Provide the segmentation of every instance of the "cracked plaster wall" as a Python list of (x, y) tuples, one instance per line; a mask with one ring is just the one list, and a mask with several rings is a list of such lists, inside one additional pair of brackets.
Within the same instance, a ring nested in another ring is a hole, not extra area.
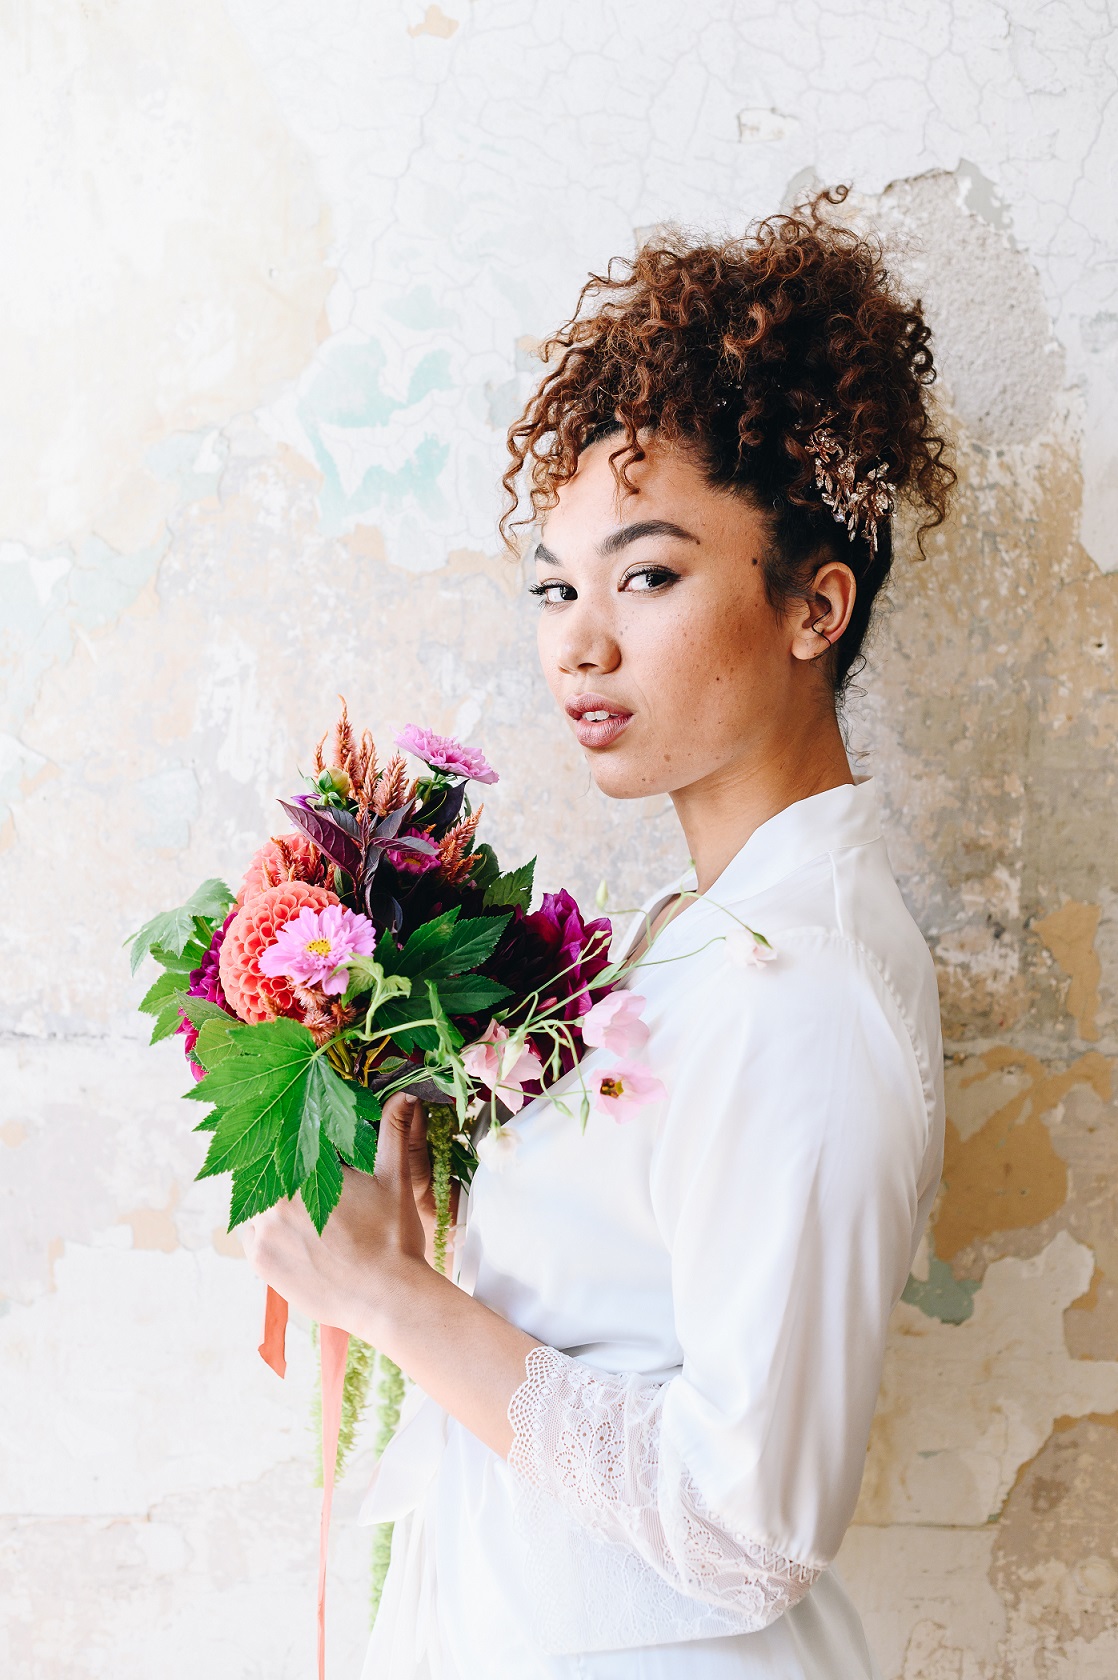
[[(955, 516), (923, 566), (904, 556), (849, 731), (884, 792), (894, 866), (938, 960), (947, 1040), (950, 1119), (944, 1189), (895, 1323), (858, 1517), (840, 1556), (889, 1680), (1110, 1680), (1118, 1670), (1118, 1155), (1112, 1081), (1118, 1042), (1118, 875), (1112, 838), (1118, 715), (1118, 356), (1115, 14), (1101, 3), (728, 3), (535, 6), (520, 0), (358, 6), (354, 0), (94, 0), (80, 8), (15, 1), (0, 14), (0, 242), (5, 306), (0, 315), (0, 602), (5, 683), (0, 732), (0, 870), (4, 885), (0, 1100), (0, 1670), (36, 1680), (291, 1677), (310, 1672), (316, 1498), (309, 1476), (310, 1351), (298, 1335), (283, 1390), (253, 1353), (260, 1292), (223, 1227), (221, 1186), (197, 1184), (176, 1047), (146, 1051), (119, 942), (143, 918), (216, 869), (235, 876), (341, 689), (382, 735), (412, 716), (482, 741), (505, 775), (487, 803), (494, 839), (511, 857), (540, 850), (540, 878), (629, 901), (680, 859), (672, 819), (658, 803), (611, 809), (593, 793), (534, 670), (530, 615), (494, 535), (503, 432), (534, 378), (533, 345), (570, 310), (585, 275), (663, 220), (730, 231), (814, 181), (852, 180), (851, 214), (881, 226), (932, 318), (963, 479)], [(333, 1673), (359, 1670), (368, 1533), (351, 1525), (368, 1451), (341, 1490), (331, 1605)]]

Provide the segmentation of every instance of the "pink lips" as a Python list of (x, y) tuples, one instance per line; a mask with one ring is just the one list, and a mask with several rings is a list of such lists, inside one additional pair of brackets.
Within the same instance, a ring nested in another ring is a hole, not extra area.
[[(573, 697), (566, 702), (566, 709), (573, 722), (575, 734), (581, 745), (592, 748), (606, 747), (618, 738), (631, 721), (633, 715), (605, 697), (594, 693), (587, 693)], [(605, 717), (587, 718), (588, 713), (607, 713)]]

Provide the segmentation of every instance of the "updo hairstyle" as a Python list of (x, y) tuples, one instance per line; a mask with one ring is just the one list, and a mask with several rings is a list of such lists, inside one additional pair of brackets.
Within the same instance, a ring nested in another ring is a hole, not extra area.
[(836, 698), (860, 664), (873, 604), (889, 574), (893, 557), (892, 519), (887, 512), (877, 523), (875, 547), (864, 524), (851, 536), (822, 496), (809, 437), (824, 423), (860, 479), (875, 468), (918, 514), (917, 543), (923, 557), (925, 533), (942, 523), (955, 476), (929, 410), (927, 391), (936, 376), (922, 305), (903, 299), (890, 279), (879, 242), (827, 218), (826, 207), (842, 203), (849, 189), (841, 186), (752, 226), (743, 238), (693, 246), (672, 233), (642, 245), (633, 259), (612, 258), (605, 275), (590, 274), (573, 315), (539, 349), (548, 372), (507, 436), (511, 463), (502, 480), (510, 502), (499, 521), (502, 539), (515, 549), (508, 524), (519, 503), (516, 482), (527, 462), (531, 513), (515, 524), (527, 523), (554, 507), (585, 446), (617, 432), (624, 436), (609, 458), (615, 478), (631, 491), (630, 465), (644, 458), (637, 431), (652, 427), (665, 443), (686, 446), (712, 486), (739, 491), (769, 517), (770, 540), (761, 561), (767, 596), (775, 608), (809, 596), (815, 570), (832, 557), (850, 566), (858, 592), (850, 624), (826, 657)]

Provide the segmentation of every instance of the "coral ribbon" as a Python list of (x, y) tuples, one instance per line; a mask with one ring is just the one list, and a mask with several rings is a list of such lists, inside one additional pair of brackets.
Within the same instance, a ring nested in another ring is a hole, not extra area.
[[(320, 1524), (320, 1546), (317, 1606), (319, 1680), (325, 1680), (325, 1600), (329, 1537), (344, 1383), (350, 1333), (322, 1324), (319, 1328), (321, 1383), (323, 1493)], [(283, 1379), (286, 1370), (285, 1337), (289, 1309), (287, 1301), (269, 1286), (267, 1290), (263, 1338), (258, 1350), (265, 1362)]]
[(320, 1527), (320, 1546), (317, 1611), (318, 1621), (318, 1680), (325, 1680), (325, 1600), (329, 1534), (342, 1405), (342, 1397), (350, 1333), (330, 1326), (320, 1325), (319, 1332), (321, 1371), (323, 1494)]
[(287, 1301), (268, 1285), (266, 1300), (263, 1338), (258, 1350), (261, 1357), (281, 1379), (286, 1373), (285, 1336), (289, 1310)]

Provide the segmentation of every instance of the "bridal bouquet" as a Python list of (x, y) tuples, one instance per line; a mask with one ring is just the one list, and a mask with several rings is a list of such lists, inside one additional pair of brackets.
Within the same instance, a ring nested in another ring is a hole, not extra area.
[[(481, 752), (411, 724), (395, 740), (423, 766), (414, 777), (400, 751), (380, 765), (372, 736), (352, 731), (344, 702), (338, 724), (319, 744), (303, 790), (280, 802), (288, 826), (256, 850), (235, 895), (220, 879), (209, 879), (181, 906), (149, 920), (129, 941), (133, 971), (150, 955), (162, 969), (139, 1006), (154, 1019), (152, 1043), (180, 1033), (196, 1082), (188, 1096), (208, 1108), (195, 1129), (210, 1136), (199, 1178), (231, 1173), (230, 1228), (298, 1193), (320, 1233), (342, 1194), (342, 1166), (373, 1171), (382, 1101), (408, 1088), (424, 1099), (436, 1210), (435, 1263), (445, 1271), (451, 1182), (468, 1183), (481, 1152), (499, 1160), (511, 1145), (502, 1122), (577, 1066), (587, 1046), (605, 1047), (622, 1058), (576, 1088), (581, 1126), (593, 1107), (620, 1120), (663, 1088), (658, 1080), (623, 1058), (648, 1037), (637, 997), (614, 988), (620, 970), (608, 960), (609, 920), (584, 922), (569, 892), (547, 893), (531, 912), (534, 861), (504, 872), (490, 846), (475, 839), (482, 808), (472, 808), (467, 789), (499, 779)], [(371, 1350), (321, 1326), (324, 1505), (327, 1520), (334, 1470), (354, 1428), (369, 1381)], [(287, 1305), (269, 1289), (262, 1354), (282, 1376)], [(391, 1434), (403, 1389), (401, 1373), (384, 1360), (380, 1441)], [(383, 1535), (377, 1576), (384, 1577), (387, 1537)], [(550, 1097), (570, 1115), (567, 1099)]]

